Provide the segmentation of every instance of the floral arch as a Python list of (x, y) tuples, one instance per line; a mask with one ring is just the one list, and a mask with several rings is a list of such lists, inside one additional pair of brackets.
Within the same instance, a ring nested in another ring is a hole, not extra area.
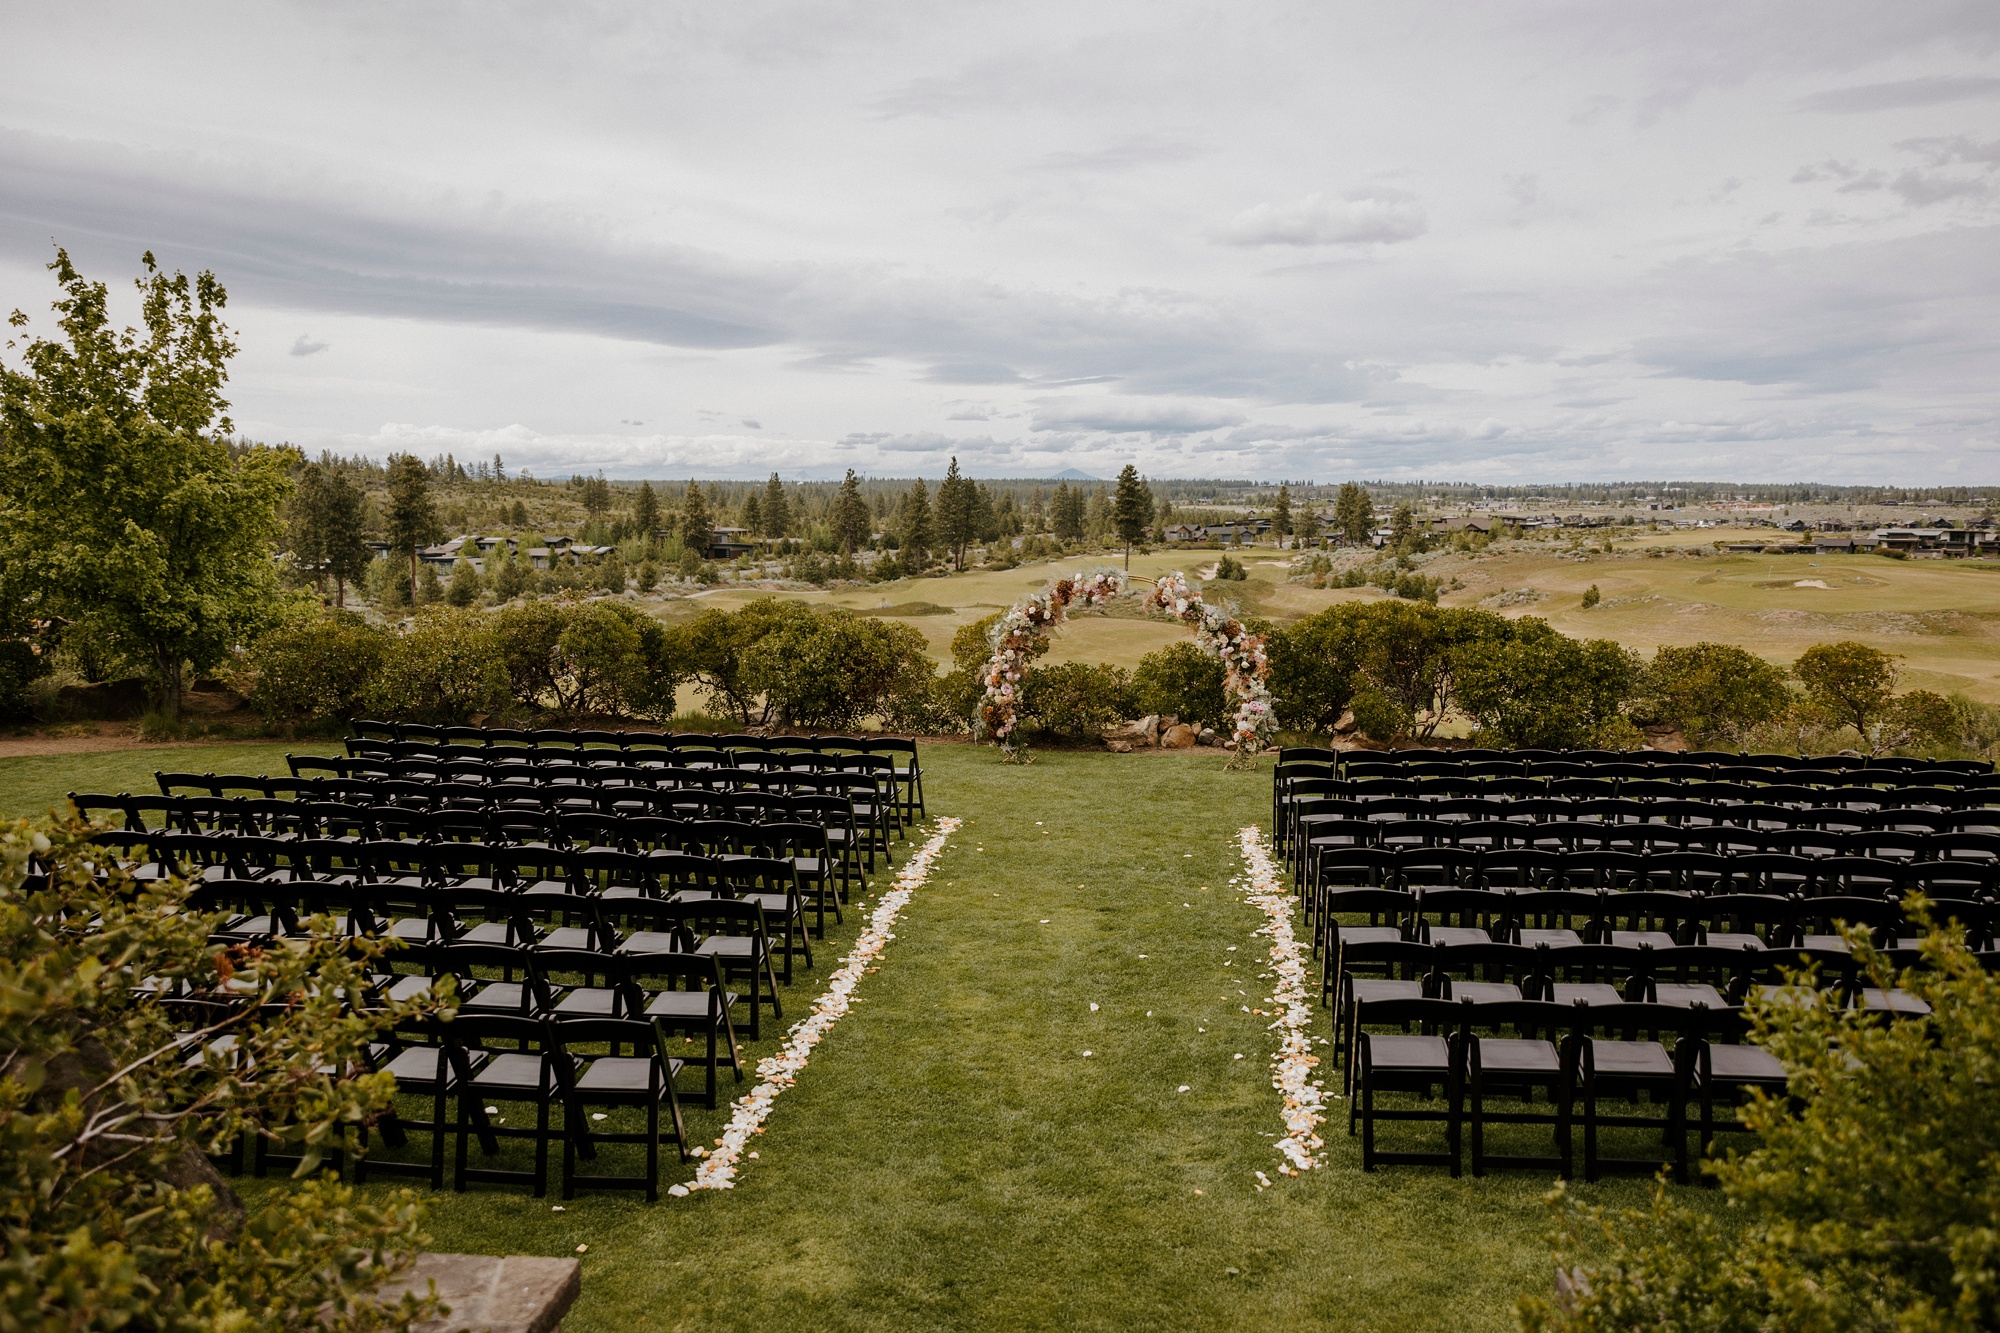
[[(1018, 703), (1034, 657), (1045, 648), (1053, 630), (1065, 621), (1071, 608), (1104, 605), (1130, 592), (1125, 574), (1113, 569), (1056, 578), (1041, 592), (1013, 606), (995, 626), (991, 636), (992, 652), (982, 671), (983, 692), (978, 717), (980, 734), (998, 742), (1004, 762), (1027, 762), (1025, 750), (1016, 737)], [(1225, 669), (1225, 696), (1234, 711), (1231, 767), (1254, 767), (1256, 754), (1275, 727), (1264, 642), (1228, 611), (1206, 604), (1178, 570), (1162, 576), (1145, 594), (1147, 611), (1180, 621), (1194, 631), (1200, 649), (1221, 660)]]

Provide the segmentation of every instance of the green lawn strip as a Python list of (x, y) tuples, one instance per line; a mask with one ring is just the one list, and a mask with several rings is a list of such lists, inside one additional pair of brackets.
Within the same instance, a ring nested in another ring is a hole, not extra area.
[[(936, 745), (923, 753), (931, 808), (967, 821), (903, 916), (856, 1008), (821, 1042), (797, 1084), (782, 1095), (733, 1189), (648, 1205), (632, 1195), (589, 1193), (565, 1205), (490, 1186), (437, 1199), (430, 1225), (435, 1249), (565, 1255), (586, 1244), (584, 1298), (564, 1325), (575, 1333), (633, 1329), (902, 1328), (1509, 1328), (1513, 1295), (1549, 1284), (1545, 1176), (1511, 1171), (1480, 1181), (1407, 1166), (1363, 1175), (1341, 1101), (1330, 1102), (1325, 1166), (1295, 1179), (1278, 1175), (1279, 1095), (1269, 1085), (1275, 1034), (1242, 1008), (1268, 1008), (1260, 916), (1228, 884), (1241, 868), (1235, 829), (1268, 818), (1270, 773), (1227, 774), (1223, 757), (1044, 752), (1030, 768), (1003, 767), (986, 748)], [(861, 919), (855, 910), (786, 997), (788, 1020), (802, 1015)], [(1577, 1190), (1587, 1198), (1639, 1203), (1649, 1185), (1630, 1179)], [(689, 1112), (698, 1142), (719, 1133), (726, 1109)], [(47, 791), (106, 785), (107, 779), (48, 777)], [(0, 792), (28, 788), (0, 764)], [(749, 1060), (776, 1047), (770, 1025)]]
[(0, 759), (0, 818), (44, 817), (53, 809), (64, 806), (67, 793), (158, 793), (155, 771), (288, 776), (285, 754), (323, 755), (344, 753), (340, 744), (320, 742), (276, 742), (149, 747), (138, 749)]

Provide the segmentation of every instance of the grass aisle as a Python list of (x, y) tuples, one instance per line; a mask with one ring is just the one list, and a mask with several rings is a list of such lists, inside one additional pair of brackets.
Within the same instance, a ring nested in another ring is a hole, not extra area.
[[(1045, 753), (1027, 770), (998, 765), (989, 750), (942, 745), (924, 753), (931, 810), (966, 820), (844, 1017), (778, 1105), (734, 1189), (647, 1205), (630, 1195), (588, 1194), (564, 1206), (492, 1188), (439, 1199), (431, 1224), (436, 1249), (565, 1255), (586, 1244), (584, 1298), (565, 1326), (572, 1333), (673, 1329), (1510, 1328), (1513, 1294), (1548, 1283), (1543, 1177), (1512, 1173), (1480, 1181), (1412, 1167), (1362, 1175), (1341, 1101), (1330, 1101), (1323, 1167), (1295, 1179), (1278, 1176), (1279, 1094), (1269, 1086), (1274, 1034), (1242, 1007), (1263, 1008), (1261, 916), (1229, 887), (1242, 868), (1235, 830), (1268, 820), (1270, 773), (1226, 774), (1222, 757)], [(77, 756), (72, 779), (0, 765), (0, 789), (14, 813), (46, 806), (41, 790), (106, 785), (117, 769), (108, 756)], [(800, 1016), (854, 935), (850, 922), (787, 996), (788, 1020)], [(1639, 1201), (1644, 1181), (1579, 1189), (1587, 1197)], [(186, 753), (175, 767), (234, 767), (237, 755)], [(697, 1133), (727, 1116), (696, 1111)]]

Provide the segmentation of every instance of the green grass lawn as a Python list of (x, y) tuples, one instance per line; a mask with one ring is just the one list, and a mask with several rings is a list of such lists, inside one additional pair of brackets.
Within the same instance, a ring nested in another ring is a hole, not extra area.
[[(1402, 1167), (1365, 1175), (1336, 1100), (1323, 1169), (1283, 1178), (1272, 1141), (1284, 1131), (1268, 1068), (1275, 1037), (1241, 1006), (1262, 1007), (1260, 916), (1229, 887), (1240, 866), (1234, 830), (1269, 818), (1270, 772), (1225, 773), (1222, 756), (1043, 752), (1029, 769), (1001, 766), (986, 748), (941, 745), (924, 751), (930, 811), (966, 820), (847, 1015), (778, 1103), (734, 1190), (646, 1204), (637, 1195), (589, 1194), (567, 1204), (490, 1186), (436, 1200), (430, 1221), (434, 1249), (584, 1256), (584, 1297), (564, 1326), (573, 1333), (673, 1329), (1230, 1329), (1255, 1328), (1509, 1329), (1514, 1295), (1549, 1287), (1547, 1177), (1526, 1172), (1451, 1181), (1442, 1170)], [(153, 753), (0, 761), (0, 808), (13, 815), (44, 810), (66, 790), (150, 787)], [(174, 768), (282, 772), (282, 746), (175, 751)], [(860, 917), (850, 910), (847, 925), (786, 997), (788, 1018), (802, 1014)], [(1632, 1179), (1576, 1189), (1587, 1198), (1637, 1203), (1651, 1186)], [(690, 1111), (697, 1135), (718, 1133), (724, 1111)]]

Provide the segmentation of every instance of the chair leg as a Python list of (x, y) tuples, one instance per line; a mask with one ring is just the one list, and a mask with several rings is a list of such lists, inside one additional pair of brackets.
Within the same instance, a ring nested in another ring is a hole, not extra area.
[(535, 1178), (533, 1198), (545, 1198), (547, 1186), (550, 1099), (545, 1095), (538, 1099)]
[(659, 1132), (658, 1097), (649, 1098), (646, 1155), (646, 1196), (649, 1203), (658, 1201), (659, 1164), (658, 1160)]

